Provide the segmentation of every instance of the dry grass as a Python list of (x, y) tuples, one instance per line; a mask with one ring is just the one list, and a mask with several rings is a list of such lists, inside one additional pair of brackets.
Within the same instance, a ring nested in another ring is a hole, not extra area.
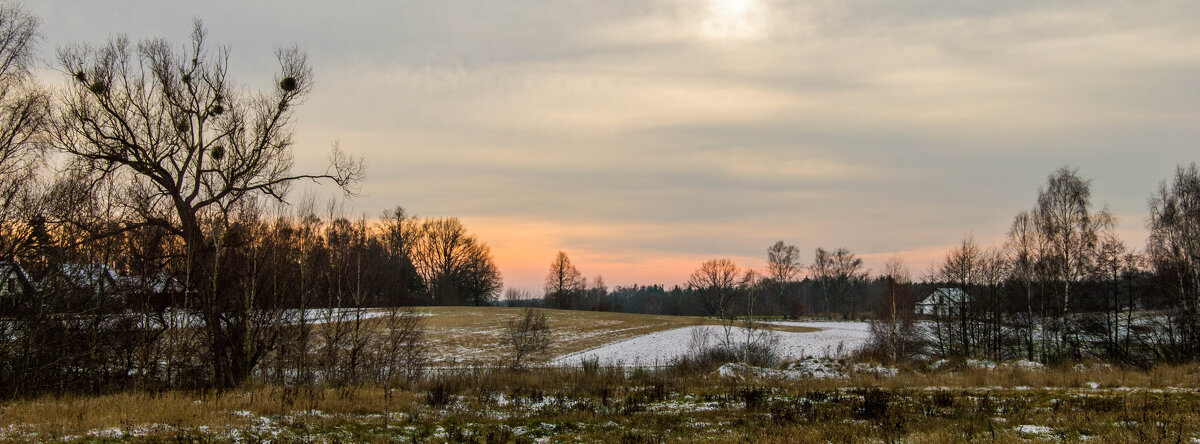
[[(1092, 438), (1105, 442), (1187, 442), (1200, 435), (1200, 390), (1196, 365), (1160, 367), (1149, 371), (1114, 369), (988, 370), (962, 368), (928, 373), (910, 370), (892, 378), (855, 377), (849, 380), (737, 381), (709, 374), (685, 375), (663, 372), (543, 368), (531, 371), (474, 371), (435, 377), (418, 385), (391, 392), (380, 387), (290, 389), (258, 386), (225, 393), (120, 394), (85, 398), (46, 398), (9, 402), (0, 407), (0, 439), (50, 441), (68, 437), (110, 437), (136, 441), (220, 442), (269, 438), (277, 442), (384, 441), (442, 442), (446, 441), (525, 442), (538, 438), (588, 442), (714, 441), (719, 442), (987, 442), (1074, 441)], [(1113, 384), (1099, 389), (1076, 386), (1078, 381)]]

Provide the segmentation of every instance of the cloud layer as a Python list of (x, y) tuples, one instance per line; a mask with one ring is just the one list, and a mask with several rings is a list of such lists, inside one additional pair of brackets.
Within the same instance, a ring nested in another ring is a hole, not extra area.
[(766, 247), (779, 238), (804, 248), (845, 246), (874, 259), (905, 251), (915, 271), (966, 234), (988, 243), (1001, 237), (1012, 215), (1031, 204), (1047, 173), (1068, 163), (1093, 180), (1096, 205), (1111, 205), (1130, 244), (1142, 244), (1146, 198), (1178, 163), (1196, 161), (1200, 107), (1200, 3), (1180, 1), (972, 1), (954, 2), (713, 0), (356, 2), (345, 6), (313, 1), (249, 2), (219, 1), (182, 8), (167, 2), (83, 3), (55, 0), (25, 5), (43, 20), (47, 60), (55, 46), (75, 41), (100, 42), (112, 35), (161, 36), (182, 43), (194, 16), (203, 19), (215, 39), (231, 46), (233, 71), (249, 86), (270, 84), (273, 47), (295, 44), (309, 52), (319, 83), (298, 117), (298, 167), (318, 169), (331, 139), (367, 156), (371, 173), (355, 206), (370, 215), (399, 204), (422, 216), (460, 215), (492, 245), (511, 285), (536, 286), (556, 249), (566, 250), (588, 275), (603, 273), (609, 283), (682, 282), (699, 260), (731, 256), (751, 266), (760, 266)]

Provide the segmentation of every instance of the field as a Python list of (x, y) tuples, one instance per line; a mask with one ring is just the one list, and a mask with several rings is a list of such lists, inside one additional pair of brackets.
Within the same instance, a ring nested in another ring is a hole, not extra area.
[[(839, 358), (798, 360), (767, 373), (730, 364), (715, 369), (697, 366), (639, 367), (619, 356), (652, 356), (673, 349), (686, 350), (692, 329), (718, 329), (705, 319), (584, 312), (550, 311), (550, 321), (558, 343), (542, 362), (553, 364), (522, 371), (478, 367), (457, 371), (438, 371), (426, 379), (393, 387), (321, 387), (287, 388), (254, 384), (232, 392), (124, 393), (90, 397), (46, 398), (12, 401), (0, 407), (0, 440), (51, 442), (610, 442), (1084, 442), (1200, 442), (1200, 368), (1193, 364), (1134, 371), (1091, 362), (1044, 369), (1020, 363), (952, 362), (891, 368)], [(517, 309), (423, 308), (438, 363), (487, 363), (501, 357), (500, 336), (506, 321), (519, 313)], [(775, 324), (782, 348), (798, 346), (820, 357), (834, 341), (848, 348), (862, 337), (862, 323), (812, 323)], [(615, 358), (607, 366), (573, 366), (569, 360), (586, 355)], [(818, 346), (796, 345), (806, 340)]]
[[(417, 311), (426, 315), (432, 359), (435, 366), (467, 365), (471, 366), (496, 365), (504, 353), (502, 342), (507, 322), (522, 313), (519, 308), (435, 307), (419, 307)], [(556, 310), (544, 310), (547, 315), (553, 338), (549, 354), (538, 358), (537, 363), (546, 363), (555, 358), (576, 354), (585, 354), (592, 349), (649, 335), (700, 326), (714, 326), (718, 324), (711, 318), (632, 314), (586, 311)], [(782, 334), (818, 333), (822, 329), (807, 325), (763, 325)], [(680, 341), (680, 336), (690, 336), (685, 332), (681, 335), (677, 333), (670, 335), (675, 346), (672, 350), (684, 351), (688, 341)], [(633, 364), (633, 359), (609, 359), (609, 363)], [(641, 359), (641, 364), (653, 364), (653, 359)], [(600, 354), (606, 354), (606, 350), (596, 350)]]

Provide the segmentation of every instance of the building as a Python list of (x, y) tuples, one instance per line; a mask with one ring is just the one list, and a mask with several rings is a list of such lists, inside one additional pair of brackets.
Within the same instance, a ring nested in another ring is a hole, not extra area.
[(915, 310), (918, 315), (931, 316), (941, 315), (942, 316), (959, 314), (961, 308), (972, 301), (970, 297), (964, 290), (957, 288), (938, 288), (928, 296), (916, 304)]
[(21, 304), (21, 299), (30, 295), (34, 290), (28, 275), (20, 265), (13, 262), (4, 261), (0, 261), (0, 312), (9, 313)]

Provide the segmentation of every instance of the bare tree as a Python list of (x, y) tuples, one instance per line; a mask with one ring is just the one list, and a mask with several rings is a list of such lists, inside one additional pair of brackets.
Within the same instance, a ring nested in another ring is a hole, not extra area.
[(803, 268), (800, 258), (800, 251), (798, 247), (786, 244), (782, 241), (778, 241), (768, 249), (768, 257), (767, 274), (768, 284), (775, 296), (777, 306), (784, 313), (791, 313), (795, 311), (791, 309), (794, 303), (789, 296), (792, 284)]
[[(1015, 217), (1009, 230), (1006, 246), (1009, 255), (1008, 260), (1011, 265), (1010, 271), (1012, 279), (1021, 287), (1024, 296), (1025, 316), (1023, 320), (1024, 330), (1022, 338), (1026, 359), (1033, 361), (1036, 357), (1035, 337), (1040, 336), (1044, 339), (1044, 323), (1042, 319), (1035, 320), (1034, 299), (1035, 283), (1039, 282), (1038, 266), (1042, 261), (1045, 239), (1037, 222), (1038, 216), (1023, 210)], [(1042, 335), (1034, 335), (1039, 328), (1043, 328)]]
[(422, 278), (435, 305), (488, 305), (497, 297), (502, 287), (502, 281), (498, 270), (493, 261), (490, 248), (475, 235), (468, 233), (465, 227), (457, 218), (426, 219), (421, 225), (420, 235), (413, 249), (412, 257), (418, 273)]
[(1005, 300), (1005, 284), (1010, 275), (1010, 264), (1004, 251), (1000, 248), (993, 246), (982, 251), (978, 263), (976, 294), (971, 302), (973, 310), (972, 321), (979, 326), (975, 328), (973, 341), (977, 342), (978, 354), (997, 360), (1008, 358), (1011, 332), (1007, 327)]
[(382, 319), (383, 333), (374, 339), (370, 352), (374, 361), (371, 368), (379, 373), (379, 381), (388, 387), (394, 387), (397, 383), (411, 381), (421, 376), (427, 364), (428, 344), (426, 337), (426, 329), (422, 315), (409, 308), (391, 307)]
[(901, 257), (897, 254), (890, 257), (885, 264), (883, 278), (885, 282), (885, 295), (875, 320), (871, 324), (872, 337), (870, 346), (893, 363), (918, 351), (922, 335), (915, 321), (913, 306), (910, 274)]
[(839, 300), (844, 319), (857, 318), (858, 314), (858, 294), (868, 278), (869, 271), (864, 269), (863, 260), (845, 248), (840, 248), (835, 251), (830, 259), (832, 267), (830, 276), (832, 279), (834, 288)]
[(541, 310), (530, 308), (525, 308), (519, 317), (509, 320), (507, 324), (505, 342), (509, 350), (509, 366), (513, 369), (525, 368), (529, 360), (540, 356), (547, 352), (551, 343), (551, 331), (545, 313)]
[(709, 316), (714, 316), (720, 319), (730, 319), (734, 317), (733, 307), (737, 294), (744, 288), (746, 276), (741, 269), (730, 259), (714, 259), (703, 262), (700, 267), (690, 275), (687, 285), (694, 292), (702, 307)]
[(1055, 317), (1059, 322), (1059, 352), (1063, 346), (1077, 358), (1080, 353), (1079, 345), (1076, 340), (1072, 306), (1072, 284), (1078, 282), (1090, 268), (1097, 237), (1098, 220), (1091, 210), (1090, 181), (1080, 178), (1076, 170), (1063, 166), (1050, 175), (1046, 186), (1039, 190), (1036, 213), (1039, 217), (1038, 223), (1048, 240), (1047, 265), (1061, 285), (1062, 291), (1058, 303), (1059, 315)]
[(552, 262), (544, 283), (545, 298), (548, 306), (564, 309), (575, 308), (577, 298), (585, 291), (586, 283), (581, 272), (572, 264), (565, 252), (559, 251)]
[(245, 335), (248, 303), (222, 290), (219, 254), (228, 253), (220, 235), (242, 200), (262, 196), (283, 201), (290, 186), (300, 180), (329, 180), (347, 190), (363, 176), (362, 161), (346, 157), (335, 145), (329, 170), (321, 174), (293, 174), (292, 137), (294, 109), (312, 89), (311, 70), (304, 55), (294, 48), (277, 51), (280, 68), (275, 87), (263, 92), (245, 93), (227, 78), (228, 50), (209, 48), (204, 28), (196, 21), (189, 46), (179, 51), (164, 39), (143, 41), (134, 48), (126, 37), (115, 38), (103, 47), (71, 46), (59, 51), (59, 68), (72, 79), (60, 95), (50, 126), (54, 146), (70, 157), (71, 167), (89, 173), (94, 179), (126, 184), (122, 195), (125, 221), (93, 236), (101, 237), (148, 226), (160, 227), (181, 240), (185, 246), (184, 263), (179, 267), (189, 290), (195, 290), (207, 334), (212, 386), (234, 387), (249, 375), (257, 357)]
[(826, 319), (831, 318), (831, 304), (830, 295), (831, 289), (834, 285), (835, 268), (832, 255), (826, 250), (822, 248), (816, 248), (813, 263), (809, 265), (810, 272), (814, 281), (818, 287), (822, 297), (823, 309)]
[(602, 275), (598, 274), (592, 281), (590, 286), (587, 292), (588, 296), (588, 300), (585, 304), (584, 308), (592, 310), (603, 311), (608, 311), (610, 305), (607, 301), (608, 288)]
[(32, 239), (32, 227), (23, 223), (34, 217), (34, 204), (38, 200), (33, 194), (37, 172), (42, 162), (43, 149), (34, 140), (43, 130), (48, 111), (48, 97), (33, 81), (29, 71), (38, 37), (38, 20), (18, 6), (3, 1), (0, 5), (0, 261), (12, 261)]
[(980, 277), (980, 264), (982, 260), (982, 253), (972, 237), (965, 237), (959, 246), (948, 254), (937, 276), (958, 292), (949, 295), (949, 300), (945, 302), (947, 308), (936, 321), (945, 332), (946, 350), (953, 356), (969, 356), (972, 352), (972, 337), (971, 312), (974, 308), (973, 293)]
[(1200, 169), (1193, 163), (1187, 167), (1179, 166), (1174, 179), (1169, 185), (1165, 180), (1158, 191), (1151, 199), (1149, 226), (1151, 232), (1147, 244), (1147, 253), (1154, 267), (1164, 281), (1168, 282), (1175, 304), (1174, 317), (1183, 343), (1177, 359), (1186, 359), (1200, 356)]
[(522, 304), (535, 297), (532, 291), (526, 288), (508, 287), (505, 291), (503, 296), (504, 300), (510, 306), (520, 303)]
[(1127, 268), (1126, 260), (1130, 254), (1128, 247), (1117, 235), (1115, 227), (1115, 218), (1107, 211), (1102, 211), (1098, 216), (1111, 220), (1100, 223), (1102, 228), (1099, 232), (1091, 276), (1092, 280), (1102, 285), (1102, 319), (1104, 337), (1101, 341), (1105, 357), (1111, 359), (1127, 359), (1127, 350), (1122, 349), (1121, 317), (1123, 306), (1120, 296), (1120, 285)]
[(395, 291), (393, 300), (389, 302), (388, 306), (405, 305), (415, 305), (417, 296), (423, 289), (423, 284), (413, 261), (414, 250), (421, 236), (420, 223), (416, 218), (408, 215), (402, 207), (397, 207), (384, 213), (381, 222), (382, 234), (388, 261), (396, 264), (397, 270), (385, 278), (394, 280)]

